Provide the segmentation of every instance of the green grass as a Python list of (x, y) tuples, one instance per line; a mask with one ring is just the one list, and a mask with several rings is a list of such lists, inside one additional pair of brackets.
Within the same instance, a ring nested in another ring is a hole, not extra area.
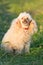
[(3, 36), (10, 26), (11, 22), (12, 19), (17, 17), (21, 11), (22, 12), (25, 11), (30, 13), (32, 17), (36, 20), (38, 26), (38, 30), (37, 34), (35, 34), (33, 35), (30, 49), (30, 53), (28, 54), (15, 55), (12, 53), (7, 53), (3, 50), (2, 50), (0, 46), (0, 65), (43, 65), (43, 0), (0, 0), (0, 43), (1, 45), (1, 41), (3, 37)]
[[(6, 52), (1, 52), (0, 57), (0, 65), (43, 65), (43, 49), (41, 48), (31, 48), (31, 50), (30, 54), (17, 55), (5, 53)], [(2, 51), (2, 50), (1, 49), (1, 51)], [(3, 54), (4, 54), (4, 55), (3, 56)]]

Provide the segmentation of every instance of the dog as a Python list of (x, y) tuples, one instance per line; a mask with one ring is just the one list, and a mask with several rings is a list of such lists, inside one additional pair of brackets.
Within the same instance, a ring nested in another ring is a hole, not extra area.
[(23, 13), (20, 13), (18, 17), (14, 19), (13, 20), (9, 29), (8, 30), (5, 34), (2, 40), (1, 48), (2, 47), (6, 50), (4, 51), (10, 52), (14, 52), (16, 54), (20, 54), (24, 52), (27, 53), (29, 53), (30, 46), (31, 40), (33, 34), (36, 33), (38, 28), (37, 29), (37, 25), (35, 21), (36, 20), (33, 20), (30, 14), (25, 12), (21, 12)]

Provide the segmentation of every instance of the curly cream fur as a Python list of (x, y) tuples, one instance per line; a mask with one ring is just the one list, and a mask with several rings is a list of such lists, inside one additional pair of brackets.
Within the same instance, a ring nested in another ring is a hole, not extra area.
[[(12, 53), (14, 48), (16, 51), (16, 53), (21, 53), (24, 49), (25, 52), (29, 52), (30, 44), (32, 35), (36, 32), (37, 32), (37, 27), (36, 23), (32, 18), (29, 13), (23, 12), (24, 13), (20, 13), (20, 14), (17, 18), (13, 20), (10, 27), (4, 36), (2, 40), (2, 42), (1, 46), (7, 51), (12, 51)], [(24, 30), (21, 23), (21, 18), (25, 16), (28, 17), (29, 20), (33, 20), (32, 21), (29, 26), (29, 29), (28, 30)], [(19, 20), (20, 20), (20, 21), (19, 22)]]

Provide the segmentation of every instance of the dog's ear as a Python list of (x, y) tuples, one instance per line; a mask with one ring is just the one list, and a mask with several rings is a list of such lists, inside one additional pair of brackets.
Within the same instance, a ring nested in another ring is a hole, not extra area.
[(16, 26), (19, 28), (21, 28), (21, 24), (19, 18), (16, 22)]
[(33, 19), (32, 22), (30, 24), (29, 28), (29, 32), (34, 33), (38, 32), (37, 31), (37, 25), (35, 21)]

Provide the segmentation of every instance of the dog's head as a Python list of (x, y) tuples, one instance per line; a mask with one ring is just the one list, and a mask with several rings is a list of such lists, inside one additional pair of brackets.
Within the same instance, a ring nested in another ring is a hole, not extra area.
[(29, 25), (32, 20), (31, 16), (27, 13), (25, 12), (23, 13), (21, 13), (18, 18), (18, 19), (20, 22), (23, 28), (28, 28)]
[(36, 23), (32, 18), (29, 13), (24, 12), (22, 13), (18, 16), (19, 27), (20, 26), (21, 27), (25, 30), (29, 31), (30, 33), (37, 32), (37, 27)]

